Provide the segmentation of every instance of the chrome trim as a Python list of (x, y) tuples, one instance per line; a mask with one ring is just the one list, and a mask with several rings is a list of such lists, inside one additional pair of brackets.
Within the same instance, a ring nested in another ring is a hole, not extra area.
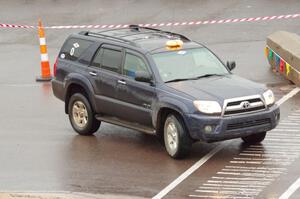
[(254, 102), (249, 104), (251, 105), (247, 108), (245, 108), (242, 106), (243, 100), (240, 105), (238, 105), (227, 107), (226, 108), (225, 112), (228, 111), (243, 110), (243, 109), (246, 110), (252, 108), (261, 107), (259, 106), (264, 106), (264, 103), (262, 102)]
[(89, 72), (90, 75), (93, 76), (97, 76), (97, 73), (93, 72)]
[[(225, 117), (228, 115), (225, 115), (225, 111), (228, 111), (227, 106), (228, 103), (232, 102), (241, 101), (245, 101), (253, 99), (257, 99), (257, 98), (261, 100), (261, 102), (257, 102), (251, 103), (251, 105), (261, 103), (259, 104), (264, 105), (265, 108), (261, 110), (252, 111), (243, 113), (231, 114), (227, 116), (240, 115), (251, 113), (262, 111), (268, 108), (267, 107), (267, 106), (262, 96), (263, 95), (250, 95), (252, 96), (236, 97), (238, 98), (225, 99), (223, 105), (223, 107), (221, 115), (222, 117), (226, 116)], [(254, 107), (258, 107), (260, 106), (256, 106)], [(236, 105), (239, 106), (241, 105)], [(239, 110), (241, 109), (236, 109)]]
[(117, 80), (118, 84), (126, 85), (126, 81), (122, 80), (118, 80), (118, 82)]

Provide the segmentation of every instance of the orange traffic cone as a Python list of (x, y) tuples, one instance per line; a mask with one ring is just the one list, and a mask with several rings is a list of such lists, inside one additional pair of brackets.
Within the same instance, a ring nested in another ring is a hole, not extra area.
[(50, 67), (48, 55), (47, 50), (45, 35), (44, 28), (43, 28), (41, 20), (39, 20), (38, 30), (39, 36), (40, 47), (41, 59), (41, 76), (37, 77), (36, 80), (37, 81), (50, 81), (52, 78), (50, 71)]

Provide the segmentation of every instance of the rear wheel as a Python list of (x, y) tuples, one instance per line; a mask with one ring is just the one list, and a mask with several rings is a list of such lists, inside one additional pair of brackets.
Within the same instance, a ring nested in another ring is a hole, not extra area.
[(166, 150), (171, 157), (177, 159), (185, 157), (189, 152), (192, 144), (192, 141), (188, 134), (188, 133), (181, 118), (178, 116), (174, 114), (169, 114), (166, 119), (165, 121), (164, 128), (164, 141)]
[(73, 128), (78, 134), (83, 135), (92, 135), (99, 129), (101, 122), (95, 119), (94, 114), (94, 113), (88, 100), (85, 96), (80, 93), (76, 93), (71, 96), (68, 106), (69, 118), (71, 124)]
[(266, 134), (266, 132), (262, 132), (255, 134), (244, 137), (242, 137), (242, 139), (245, 143), (250, 144), (254, 144), (262, 142), (265, 138)]

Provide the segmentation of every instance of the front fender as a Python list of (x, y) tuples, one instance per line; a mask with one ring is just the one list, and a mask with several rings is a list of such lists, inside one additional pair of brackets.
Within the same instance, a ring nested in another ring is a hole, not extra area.
[(190, 108), (190, 105), (188, 105), (193, 103), (187, 101), (190, 101), (188, 100), (180, 100), (173, 97), (166, 96), (161, 98), (160, 98), (158, 103), (156, 105), (153, 110), (152, 120), (153, 124), (154, 127), (157, 128), (158, 120), (158, 119), (162, 119), (160, 117), (160, 111), (164, 109), (165, 108), (167, 108), (175, 111), (181, 115), (183, 119), (185, 118), (184, 115), (189, 112)]

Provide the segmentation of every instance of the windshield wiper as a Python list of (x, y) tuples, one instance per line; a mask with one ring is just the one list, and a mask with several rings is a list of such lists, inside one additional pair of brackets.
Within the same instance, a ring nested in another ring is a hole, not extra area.
[(198, 79), (207, 77), (216, 76), (224, 76), (224, 74), (204, 74), (206, 75), (202, 75), (194, 78), (192, 79)]
[(189, 80), (193, 80), (195, 78), (177, 78), (179, 79), (175, 79), (167, 81), (164, 83), (176, 82)]
[(223, 76), (223, 74), (207, 74), (203, 75), (191, 78), (180, 78), (167, 81), (164, 83), (176, 82), (183, 81), (192, 80), (196, 80), (202, 78), (213, 76)]

